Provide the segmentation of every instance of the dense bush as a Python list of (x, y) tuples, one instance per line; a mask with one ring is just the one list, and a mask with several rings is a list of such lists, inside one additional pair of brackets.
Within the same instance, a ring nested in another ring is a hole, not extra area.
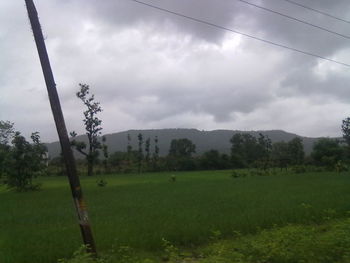
[(204, 251), (206, 259), (198, 262), (206, 263), (223, 262), (231, 262), (254, 263), (258, 262), (265, 263), (292, 263), (299, 262), (310, 263), (349, 262), (350, 258), (350, 219), (330, 223), (326, 225), (316, 226), (311, 226), (291, 225), (281, 228), (275, 228), (271, 230), (264, 230), (258, 234), (253, 236), (240, 236), (232, 241), (223, 241), (211, 246)]
[(34, 184), (32, 179), (37, 176), (45, 174), (45, 167), (46, 147), (40, 142), (40, 138), (38, 133), (33, 133), (31, 136), (33, 143), (31, 144), (18, 132), (16, 132), (13, 138), (11, 147), (9, 147), (8, 154), (5, 161), (5, 167), (6, 183), (9, 188), (13, 188), (19, 191), (38, 190), (40, 186), (39, 184)]
[(92, 262), (103, 263), (156, 263), (165, 262), (174, 263), (178, 262), (219, 263), (239, 262), (242, 263), (294, 263), (298, 262), (309, 263), (348, 263), (350, 259), (350, 219), (335, 221), (330, 221), (326, 224), (320, 225), (289, 225), (281, 228), (275, 227), (271, 229), (262, 231), (254, 235), (243, 236), (238, 232), (233, 232), (233, 238), (226, 240), (220, 240), (220, 231), (213, 231), (213, 243), (203, 248), (199, 248), (195, 251), (191, 253), (183, 252), (166, 240), (163, 240), (163, 251), (162, 256), (152, 259), (143, 259), (134, 251), (128, 247), (121, 247), (110, 251), (107, 255), (97, 259), (94, 261), (91, 256), (85, 253), (84, 247), (75, 252), (71, 260), (59, 260), (58, 263), (88, 263)]

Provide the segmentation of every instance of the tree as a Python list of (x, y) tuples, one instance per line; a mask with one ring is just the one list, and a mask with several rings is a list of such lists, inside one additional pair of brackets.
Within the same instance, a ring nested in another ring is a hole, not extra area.
[(131, 137), (129, 133), (127, 135), (127, 165), (130, 169), (132, 166), (132, 157), (133, 157), (132, 155), (133, 149), (131, 145)]
[(50, 169), (50, 173), (52, 170), (56, 170), (55, 171), (54, 173), (59, 176), (64, 176), (66, 173), (66, 168), (64, 162), (62, 150), (59, 155), (59, 156), (52, 158), (49, 162), (49, 166), (54, 169)]
[(8, 121), (0, 121), (0, 177), (2, 177), (5, 173), (5, 161), (8, 156), (10, 149), (9, 143), (12, 139), (15, 133), (14, 128), (14, 124)]
[[(111, 154), (108, 159), (108, 164), (113, 167), (117, 168), (117, 170), (121, 170), (122, 167), (125, 161), (128, 162), (128, 157), (129, 159), (128, 153), (118, 151)], [(127, 164), (128, 166), (128, 163)]]
[(144, 158), (143, 151), (143, 137), (141, 133), (139, 133), (138, 136), (138, 172), (141, 173), (142, 166), (142, 162)]
[(131, 137), (129, 133), (127, 135), (127, 150), (128, 156), (129, 156), (132, 150), (131, 141)]
[(303, 164), (305, 155), (304, 148), (302, 141), (302, 139), (298, 137), (295, 137), (295, 138), (288, 142), (288, 151), (291, 164), (295, 165), (299, 165)]
[(196, 152), (196, 148), (195, 144), (192, 143), (192, 141), (186, 138), (181, 138), (183, 139), (173, 139), (171, 142), (169, 152), (169, 156), (178, 157), (190, 157), (193, 155), (192, 154)]
[(317, 165), (322, 165), (327, 166), (331, 168), (334, 168), (335, 164), (341, 160), (342, 160), (344, 151), (340, 145), (339, 141), (329, 138), (323, 138), (321, 139), (320, 139), (314, 144), (313, 149), (311, 155)]
[(32, 133), (31, 138), (34, 144), (30, 144), (20, 133), (21, 132), (16, 132), (13, 138), (12, 142), (12, 146), (10, 150), (10, 158), (8, 158), (6, 164), (7, 184), (10, 188), (14, 188), (19, 191), (35, 190), (39, 186), (33, 184), (32, 180), (37, 174), (41, 172), (43, 168), (47, 150), (44, 144), (41, 143), (39, 133)]
[(146, 138), (148, 139), (145, 141), (145, 150), (146, 154), (145, 157), (146, 164), (149, 165), (150, 157), (150, 138)]
[(260, 167), (264, 169), (265, 171), (270, 165), (270, 156), (272, 148), (272, 144), (271, 139), (267, 136), (266, 136), (261, 133), (259, 133), (259, 136), (257, 140), (257, 154), (255, 162), (257, 162), (262, 165)]
[(167, 167), (171, 170), (193, 170), (196, 168), (196, 164), (192, 158), (192, 154), (196, 152), (196, 145), (192, 143), (192, 141), (186, 138), (181, 138), (183, 139), (173, 139), (171, 142), (168, 156), (167, 157)]
[(266, 167), (271, 149), (271, 141), (268, 137), (263, 135), (264, 134), (259, 134), (259, 138), (257, 139), (253, 136), (247, 133), (241, 134), (243, 133), (235, 133), (230, 140), (232, 145), (231, 148), (231, 155), (232, 163), (235, 168), (242, 168), (250, 166), (258, 161), (262, 161), (264, 163), (264, 167)]
[(158, 140), (158, 136), (155, 136), (154, 141), (154, 150), (152, 158), (153, 165), (153, 169), (156, 170), (158, 169), (159, 152)]
[(282, 169), (283, 168), (287, 168), (290, 162), (290, 158), (288, 146), (288, 143), (281, 141), (282, 142), (277, 142), (273, 143), (272, 147), (271, 156), (272, 159), (275, 164), (276, 165)]
[(229, 157), (225, 154), (220, 155), (220, 154), (217, 150), (213, 150), (212, 148), (212, 150), (205, 152), (200, 158), (200, 168), (203, 169), (225, 169), (229, 168), (230, 164), (230, 162)]
[(84, 84), (79, 84), (81, 90), (77, 92), (76, 95), (83, 103), (87, 109), (83, 112), (85, 117), (83, 120), (86, 132), (88, 139), (88, 149), (85, 142), (79, 142), (74, 139), (77, 135), (74, 131), (70, 133), (73, 138), (72, 144), (78, 152), (82, 154), (86, 157), (88, 168), (88, 176), (92, 176), (95, 163), (97, 161), (99, 154), (99, 150), (102, 149), (102, 145), (98, 138), (101, 133), (102, 128), (101, 125), (102, 121), (96, 116), (98, 113), (102, 112), (102, 107), (101, 109), (100, 103), (95, 101), (94, 95), (89, 96), (90, 91), (88, 85)]
[(14, 128), (14, 124), (8, 121), (1, 121), (0, 119), (0, 144), (3, 145), (8, 145), (15, 133)]
[(342, 125), (341, 130), (342, 128), (343, 137), (348, 146), (350, 147), (350, 117), (348, 117), (342, 121)]
[(103, 158), (103, 163), (105, 171), (105, 173), (108, 173), (109, 172), (108, 165), (109, 152), (108, 151), (108, 145), (106, 143), (106, 138), (104, 135), (102, 138), (102, 149), (104, 160)]
[(230, 140), (231, 145), (232, 143), (231, 150), (231, 158), (233, 166), (233, 167), (238, 168), (242, 168), (247, 166), (245, 152), (244, 146), (244, 142), (243, 135), (239, 133), (235, 134), (234, 134)]
[(349, 162), (350, 156), (350, 117), (348, 117), (342, 121), (342, 127), (341, 127), (343, 135), (344, 140), (347, 145), (346, 150), (346, 157)]

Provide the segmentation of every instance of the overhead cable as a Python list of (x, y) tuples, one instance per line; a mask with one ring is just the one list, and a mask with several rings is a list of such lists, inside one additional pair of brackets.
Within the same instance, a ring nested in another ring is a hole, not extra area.
[(299, 19), (282, 13), (265, 7), (259, 5), (243, 0), (235, 0), (246, 4), (263, 10), (269, 12), (279, 15), (294, 21), (305, 24), (312, 27), (319, 29), (338, 36), (348, 39), (350, 39), (350, 36), (342, 34), (337, 32), (311, 23), (304, 20)]
[(291, 0), (281, 0), (300, 7), (310, 10), (315, 12), (332, 18), (343, 22), (348, 23), (350, 24), (350, 21), (336, 16), (314, 8), (307, 6)]
[(232, 29), (222, 26), (200, 19), (196, 18), (183, 14), (163, 8), (158, 6), (137, 0), (128, 0), (154, 9), (156, 9), (163, 12), (169, 13), (173, 15), (191, 20), (200, 23), (219, 29), (227, 31), (234, 33), (266, 43), (271, 45), (276, 46), (306, 55), (311, 56), (331, 62), (342, 65), (350, 68), (350, 64), (349, 64), (342, 62), (329, 58), (306, 51), (288, 46), (283, 44), (281, 44), (265, 39), (258, 37), (245, 33)]

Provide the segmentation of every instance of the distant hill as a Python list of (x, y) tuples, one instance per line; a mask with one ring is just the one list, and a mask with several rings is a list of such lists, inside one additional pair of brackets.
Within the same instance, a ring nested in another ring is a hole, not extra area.
[[(294, 134), (279, 130), (255, 131), (222, 130), (203, 131), (195, 129), (154, 129), (150, 130), (132, 130), (110, 134), (106, 134), (108, 148), (110, 153), (117, 151), (126, 151), (127, 143), (127, 134), (130, 134), (131, 138), (131, 144), (134, 150), (137, 150), (138, 146), (137, 134), (142, 133), (144, 140), (151, 137), (151, 151), (154, 151), (154, 139), (157, 135), (159, 140), (158, 144), (161, 157), (168, 154), (170, 143), (172, 139), (189, 138), (196, 146), (196, 150), (199, 155), (211, 149), (215, 149), (222, 153), (226, 153), (229, 154), (231, 145), (229, 141), (232, 136), (236, 133), (248, 133), (254, 136), (258, 136), (259, 133), (266, 135), (274, 142), (283, 141), (289, 141), (295, 137), (299, 137), (303, 139), (304, 147), (306, 154), (310, 154), (313, 145), (319, 138), (304, 137)], [(46, 143), (51, 158), (59, 156), (60, 150), (59, 142), (55, 142), (51, 143)], [(76, 140), (88, 142), (86, 135), (79, 135)], [(76, 153), (76, 158), (82, 158), (81, 154)]]

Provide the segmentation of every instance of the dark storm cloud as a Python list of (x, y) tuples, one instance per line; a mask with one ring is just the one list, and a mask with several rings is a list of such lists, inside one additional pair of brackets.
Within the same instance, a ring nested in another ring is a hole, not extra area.
[[(347, 47), (347, 41), (343, 38), (298, 22), (292, 21), (284, 17), (279, 16), (235, 0), (212, 1), (208, 0), (191, 0), (165, 1), (149, 0), (144, 2), (152, 4), (183, 14), (208, 21), (222, 26), (240, 30), (246, 33), (259, 34), (273, 41), (287, 44), (306, 49), (310, 48), (314, 52), (324, 56), (331, 55), (336, 49)], [(112, 1), (108, 0), (102, 2), (95, 0), (82, 1), (85, 5), (83, 11), (92, 15), (97, 19), (111, 25), (114, 30), (115, 26), (122, 27), (131, 27), (140, 24), (150, 24), (160, 31), (169, 29), (169, 26), (173, 26), (168, 34), (180, 33), (189, 34), (193, 37), (219, 43), (226, 32), (218, 29), (153, 9), (129, 0)], [(280, 0), (255, 1), (251, 0), (250, 2), (306, 21), (350, 36), (350, 30), (347, 24), (321, 15)], [(303, 3), (345, 17), (349, 15), (350, 2), (343, 0), (336, 3), (327, 0), (315, 1), (303, 1)]]
[[(166, 31), (171, 34), (178, 31), (189, 34), (194, 37), (196, 37), (210, 41), (219, 41), (223, 36), (225, 32), (214, 29), (199, 23), (186, 21), (186, 19), (165, 13), (155, 9), (150, 8), (135, 2), (129, 0), (109, 1), (88, 0), (83, 3), (88, 6), (89, 13), (93, 15), (100, 20), (110, 24), (114, 28), (116, 25), (129, 27), (144, 23), (152, 25), (161, 31)], [(239, 13), (239, 8), (236, 1), (224, 0), (219, 2), (208, 0), (179, 0), (175, 1), (169, 0), (159, 1), (158, 0), (145, 2), (152, 4), (190, 16), (204, 19), (222, 25), (226, 25), (231, 23)]]
[[(256, 33), (261, 32), (263, 36), (270, 40), (297, 48), (324, 56), (330, 56), (336, 51), (347, 46), (349, 39), (344, 38), (305, 24), (290, 20), (290, 19), (255, 8), (247, 6), (245, 12), (249, 12), (255, 23), (248, 29)], [(294, 6), (289, 3), (279, 0), (269, 0), (267, 1), (260, 1), (262, 5), (268, 8), (298, 19), (338, 32), (342, 34), (350, 36), (350, 31), (348, 24), (340, 22), (336, 20), (322, 16), (309, 10)], [(322, 10), (328, 10), (328, 12), (346, 16), (344, 9), (349, 11), (350, 4), (346, 1), (337, 1), (337, 5), (328, 6), (330, 1), (304, 1), (303, 4), (318, 7)], [(258, 3), (256, 0), (250, 2)]]
[[(347, 69), (341, 66), (272, 46), (228, 32), (149, 8), (129, 0), (51, 0), (36, 0), (69, 130), (83, 131), (81, 123), (83, 107), (75, 96), (79, 82), (88, 83), (104, 108), (102, 116), (106, 133), (133, 128), (189, 127), (208, 129), (224, 128), (243, 129), (263, 129), (280, 128), (307, 135), (338, 135), (340, 119), (348, 114), (346, 97), (350, 95), (346, 85), (349, 79)], [(23, 4), (15, 1), (5, 0), (0, 3), (0, 49), (5, 50), (0, 61), (0, 84), (2, 89), (0, 119), (8, 119), (15, 122), (18, 129), (27, 132), (39, 130), (48, 141), (53, 139), (54, 129), (44, 84), (28, 21)], [(350, 63), (348, 40), (266, 12), (234, 0), (213, 1), (209, 0), (144, 0), (149, 3), (178, 12), (286, 45)], [(322, 26), (341, 33), (350, 35), (348, 25), (295, 6), (281, 0), (251, 0), (251, 2)], [(349, 17), (350, 1), (318, 1), (306, 0), (302, 3), (344, 17)], [(330, 121), (326, 124), (318, 119), (320, 115)]]
[(281, 90), (281, 96), (318, 96), (330, 98), (345, 102), (349, 102), (348, 98), (350, 97), (350, 91), (349, 86), (350, 78), (347, 73), (341, 72), (335, 72), (329, 75), (323, 75), (322, 71), (318, 72), (309, 68), (301, 68), (290, 75), (280, 84), (285, 88)]

